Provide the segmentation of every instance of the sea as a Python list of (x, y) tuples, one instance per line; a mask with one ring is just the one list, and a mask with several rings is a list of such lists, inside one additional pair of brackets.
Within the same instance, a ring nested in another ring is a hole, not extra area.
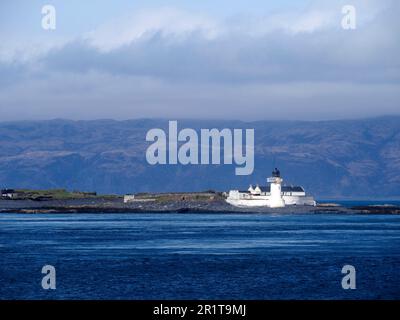
[[(277, 300), (330, 299), (400, 299), (400, 215), (278, 214), (145, 214), (98, 214), (0, 214), (0, 299), (133, 299), (137, 300), (152, 299), (270, 299)], [(42, 280), (48, 275), (41, 270), (46, 265), (54, 266), (55, 275), (54, 280), (55, 289), (43, 289)], [(347, 274), (342, 272), (343, 266), (352, 266), (355, 288), (343, 288), (342, 283)]]

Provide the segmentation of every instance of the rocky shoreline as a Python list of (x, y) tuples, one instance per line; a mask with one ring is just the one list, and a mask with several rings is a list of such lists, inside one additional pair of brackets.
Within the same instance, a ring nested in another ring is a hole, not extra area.
[(344, 207), (336, 204), (320, 203), (316, 207), (308, 206), (293, 206), (275, 209), (263, 207), (247, 208), (239, 208), (231, 205), (220, 199), (210, 200), (177, 200), (155, 201), (135, 201), (128, 203), (124, 203), (121, 198), (117, 197), (113, 199), (97, 197), (98, 198), (38, 201), (28, 200), (0, 200), (0, 213), (24, 213), (26, 214), (61, 213), (141, 213), (247, 213), (294, 214), (400, 214), (400, 207), (384, 205)]

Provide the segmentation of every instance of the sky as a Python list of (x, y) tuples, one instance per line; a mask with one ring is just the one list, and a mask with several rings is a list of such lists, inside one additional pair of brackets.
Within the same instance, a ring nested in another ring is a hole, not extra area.
[[(71, 0), (1, 0), (0, 8), (0, 121), (51, 119), (57, 118), (80, 119), (187, 118), (210, 119), (236, 119), (248, 121), (267, 119), (312, 120), (347, 119), (400, 114), (400, 2), (395, 0), (299, 0), (285, 1), (177, 0), (172, 1), (152, 0), (141, 1)], [(56, 30), (46, 30), (42, 28), (43, 5), (53, 5), (56, 11)], [(342, 29), (343, 5), (352, 5), (356, 10), (356, 28), (351, 30)]]

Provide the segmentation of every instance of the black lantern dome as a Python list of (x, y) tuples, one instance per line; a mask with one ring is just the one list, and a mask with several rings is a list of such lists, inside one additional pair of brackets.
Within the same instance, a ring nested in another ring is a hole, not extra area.
[(280, 172), (276, 167), (272, 172), (272, 177), (280, 177)]

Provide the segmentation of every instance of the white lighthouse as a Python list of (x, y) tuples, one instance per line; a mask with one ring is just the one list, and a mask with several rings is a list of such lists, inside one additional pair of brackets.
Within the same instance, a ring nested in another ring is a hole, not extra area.
[(272, 208), (276, 208), (285, 207), (285, 202), (282, 196), (282, 188), (281, 188), (283, 180), (280, 176), (280, 172), (276, 167), (272, 173), (272, 177), (267, 178), (267, 182), (270, 183), (270, 207)]
[(263, 207), (280, 208), (294, 205), (313, 206), (317, 205), (315, 199), (311, 196), (306, 195), (304, 188), (300, 186), (290, 185), (283, 185), (283, 180), (279, 171), (276, 167), (272, 172), (272, 176), (267, 179), (267, 186), (262, 186), (256, 185), (255, 189), (252, 184), (246, 191), (239, 191), (238, 189), (230, 190), (226, 200), (230, 204), (240, 207)]

